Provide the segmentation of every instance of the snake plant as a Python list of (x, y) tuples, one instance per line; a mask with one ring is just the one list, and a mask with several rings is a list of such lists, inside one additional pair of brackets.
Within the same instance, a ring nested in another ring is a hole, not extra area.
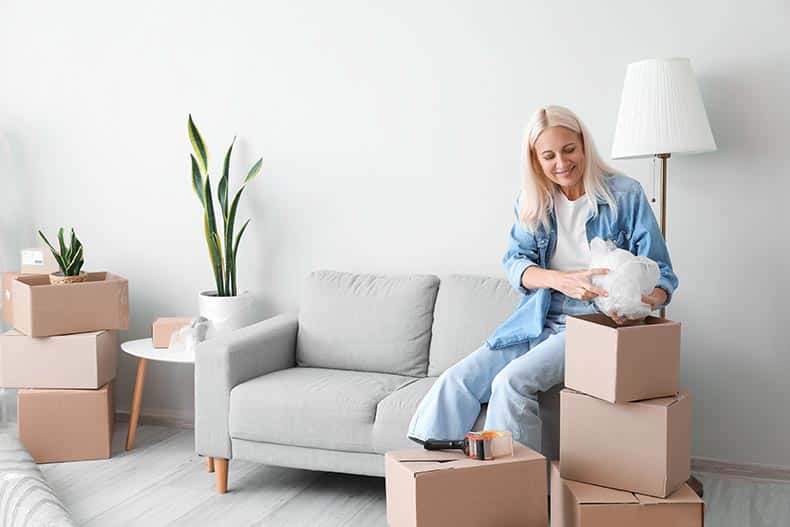
[(188, 132), (193, 151), (191, 155), (192, 186), (203, 208), (203, 220), (205, 237), (216, 284), (217, 296), (237, 296), (236, 268), (239, 245), (243, 234), (251, 219), (246, 220), (237, 233), (234, 231), (238, 204), (246, 185), (261, 172), (262, 158), (258, 159), (249, 170), (241, 186), (236, 193), (232, 201), (228, 200), (230, 160), (235, 140), (235, 136), (227, 151), (224, 160), (222, 174), (217, 187), (218, 208), (222, 221), (222, 227), (217, 224), (208, 168), (208, 149), (190, 114), (188, 120)]
[(42, 240), (47, 244), (59, 266), (60, 270), (64, 276), (78, 276), (84, 264), (84, 260), (83, 256), (84, 250), (82, 244), (76, 236), (73, 227), (71, 230), (70, 241), (67, 247), (64, 240), (64, 228), (59, 228), (58, 233), (59, 251), (52, 246), (41, 230), (38, 233)]

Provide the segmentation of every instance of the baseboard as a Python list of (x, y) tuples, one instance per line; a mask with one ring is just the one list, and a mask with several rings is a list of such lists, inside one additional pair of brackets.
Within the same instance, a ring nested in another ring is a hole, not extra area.
[[(766, 480), (790, 481), (790, 467), (743, 463), (738, 463), (714, 459), (698, 457), (692, 457), (691, 462), (691, 468), (693, 472), (704, 472), (743, 478)], [(139, 424), (159, 426), (164, 426), (182, 429), (194, 429), (194, 416), (171, 411), (150, 409), (140, 414)], [(129, 423), (129, 410), (125, 411), (116, 411), (116, 422)]]
[[(140, 413), (138, 424), (157, 426), (162, 426), (183, 429), (194, 429), (194, 420), (192, 414), (184, 414), (177, 412), (163, 410), (151, 409)], [(130, 412), (127, 410), (116, 410), (115, 415), (115, 421), (119, 423), (128, 423), (130, 419)]]
[(691, 469), (695, 472), (701, 472), (712, 473), (742, 478), (753, 479), (783, 481), (790, 481), (790, 467), (747, 463), (738, 463), (707, 458), (696, 457), (692, 459)]

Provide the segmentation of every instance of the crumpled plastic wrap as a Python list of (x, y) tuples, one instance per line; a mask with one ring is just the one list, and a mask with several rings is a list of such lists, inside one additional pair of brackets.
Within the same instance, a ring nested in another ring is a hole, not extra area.
[(190, 353), (194, 353), (195, 349), (199, 343), (213, 336), (215, 332), (212, 322), (203, 317), (198, 317), (193, 319), (191, 324), (180, 329), (172, 334), (169, 345), (169, 350), (182, 351)]
[(600, 238), (594, 238), (590, 244), (591, 255), (590, 268), (604, 268), (609, 269), (609, 273), (605, 275), (596, 275), (592, 277), (592, 284), (603, 289), (610, 293), (608, 297), (599, 296), (594, 299), (594, 303), (603, 313), (608, 314), (615, 312), (621, 316), (632, 320), (644, 318), (651, 313), (651, 307), (641, 301), (641, 296), (650, 294), (656, 286), (660, 277), (659, 269), (657, 263), (647, 257), (634, 255), (628, 251), (619, 248), (611, 241), (605, 241)]

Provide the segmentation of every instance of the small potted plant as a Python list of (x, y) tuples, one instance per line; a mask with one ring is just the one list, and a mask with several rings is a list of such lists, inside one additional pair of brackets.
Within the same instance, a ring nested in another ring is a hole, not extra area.
[[(216, 286), (215, 290), (201, 292), (199, 298), (200, 315), (213, 322), (215, 329), (220, 331), (237, 329), (246, 325), (246, 320), (249, 316), (250, 298), (246, 291), (239, 292), (236, 272), (239, 243), (251, 219), (246, 220), (236, 233), (235, 226), (238, 205), (246, 185), (260, 174), (262, 166), (262, 157), (253, 164), (232, 200), (229, 200), (229, 181), (230, 161), (235, 139), (229, 147), (224, 158), (222, 175), (218, 182), (216, 194), (218, 203), (215, 209), (208, 168), (208, 149), (190, 114), (188, 121), (188, 134), (193, 150), (191, 161), (192, 186), (203, 208), (203, 227)], [(216, 216), (218, 211), (222, 224), (218, 224)]]
[(83, 245), (76, 236), (73, 227), (71, 230), (70, 241), (68, 247), (65, 243), (64, 238), (64, 229), (61, 227), (58, 232), (59, 252), (52, 245), (40, 229), (38, 233), (42, 240), (47, 244), (59, 266), (60, 271), (49, 275), (50, 283), (55, 285), (69, 284), (87, 281), (87, 274), (81, 270), (84, 264), (84, 252)]

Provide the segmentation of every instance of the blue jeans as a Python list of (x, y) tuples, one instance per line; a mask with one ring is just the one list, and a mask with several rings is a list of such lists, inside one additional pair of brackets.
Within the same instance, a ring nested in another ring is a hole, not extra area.
[(484, 430), (510, 430), (514, 439), (537, 451), (541, 451), (541, 421), (539, 415), (538, 394), (564, 381), (565, 315), (585, 314), (598, 312), (592, 302), (575, 300), (553, 290), (549, 313), (542, 334), (523, 344), (492, 350), (485, 344), (441, 374), (419, 405), (410, 423), (408, 436), (423, 441), (430, 439), (461, 439), (472, 428), (481, 410), (481, 404), (488, 403), (487, 413)]

